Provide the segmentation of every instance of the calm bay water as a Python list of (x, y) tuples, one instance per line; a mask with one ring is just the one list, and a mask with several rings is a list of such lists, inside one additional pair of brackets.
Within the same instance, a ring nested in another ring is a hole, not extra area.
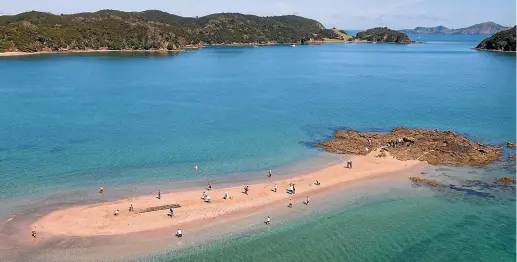
[[(318, 153), (310, 144), (329, 136), (336, 127), (383, 131), (399, 126), (451, 129), (483, 142), (499, 144), (515, 140), (516, 55), (471, 50), (484, 36), (412, 36), (426, 44), (403, 45), (381, 44), (332, 44), (316, 46), (245, 48), (207, 48), (171, 56), (123, 54), (50, 55), (0, 58), (0, 191), (0, 210), (4, 216), (16, 213), (20, 198), (30, 205), (41, 196), (52, 196), (59, 192), (89, 189), (94, 190), (99, 185), (124, 188), (130, 186), (198, 179), (207, 176), (215, 178), (273, 168), (316, 157)], [(245, 255), (270, 261), (313, 261), (318, 258), (331, 261), (355, 260), (370, 261), (515, 261), (515, 201), (474, 201), (458, 198), (413, 196), (401, 198), (395, 195), (356, 207), (276, 229), (271, 234), (258, 234), (237, 242), (221, 244), (180, 259), (232, 261), (244, 260)], [(495, 166), (493, 170), (480, 172), (476, 179), (487, 180), (509, 172)], [(194, 164), (201, 166), (198, 173), (191, 168)], [(312, 247), (305, 252), (301, 247), (306, 244)], [(458, 177), (467, 178), (466, 170)]]

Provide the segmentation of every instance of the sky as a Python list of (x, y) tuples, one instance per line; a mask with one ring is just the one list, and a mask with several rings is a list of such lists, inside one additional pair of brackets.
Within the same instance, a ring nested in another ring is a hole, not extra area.
[(516, 0), (510, 0), (391, 0), (259, 0), (147, 0), (143, 1), (129, 0), (88, 0), (84, 1), (70, 0), (0, 0), (0, 15), (10, 15), (33, 10), (61, 14), (65, 14), (81, 12), (91, 12), (103, 9), (114, 9), (126, 11), (139, 11), (155, 9), (182, 16), (201, 16), (213, 13), (226, 12), (236, 12), (264, 16), (294, 14), (314, 19), (319, 21), (328, 28), (335, 27), (345, 29), (364, 29), (381, 26), (397, 29), (412, 28), (419, 26), (435, 26), (442, 25), (452, 28), (460, 28), (483, 22), (490, 21), (509, 26), (516, 24)]

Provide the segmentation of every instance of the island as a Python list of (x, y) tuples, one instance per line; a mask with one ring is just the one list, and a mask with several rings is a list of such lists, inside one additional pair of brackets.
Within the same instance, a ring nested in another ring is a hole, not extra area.
[(318, 21), (294, 15), (260, 17), (253, 15), (247, 15), (236, 13), (223, 13), (213, 14), (201, 17), (183, 17), (156, 10), (151, 10), (139, 12), (126, 12), (114, 10), (102, 10), (97, 12), (62, 15), (33, 11), (10, 16), (0, 16), (0, 52), (59, 52), (90, 50), (179, 50), (187, 48), (195, 48), (207, 45), (254, 45), (289, 44), (329, 40), (342, 40), (346, 32), (335, 29), (327, 29)]
[(413, 41), (404, 33), (384, 27), (376, 27), (368, 30), (357, 33), (356, 40), (373, 42), (390, 43), (412, 43)]
[(415, 160), (424, 161), (432, 165), (474, 165), (479, 166), (491, 164), (499, 159), (502, 155), (502, 151), (501, 147), (486, 145), (471, 140), (459, 134), (450, 131), (446, 131), (422, 129), (411, 129), (402, 127), (398, 127), (387, 133), (361, 132), (353, 130), (343, 130), (337, 131), (332, 139), (320, 143), (316, 146), (328, 152), (344, 154), (359, 155), (366, 155), (373, 151), (382, 151), (377, 157), (384, 157), (383, 152), (387, 152), (392, 156), (400, 160)]
[(481, 50), (493, 51), (504, 52), (516, 52), (516, 27), (514, 26), (513, 28), (499, 32), (490, 37), (485, 39), (479, 44), (474, 49)]
[(461, 35), (477, 35), (482, 34), (491, 35), (501, 31), (509, 29), (509, 27), (503, 26), (494, 22), (491, 21), (473, 25), (468, 27), (456, 29), (451, 29), (446, 27), (442, 25), (434, 27), (417, 27), (413, 29), (403, 29), (399, 31), (409, 34), (438, 34)]

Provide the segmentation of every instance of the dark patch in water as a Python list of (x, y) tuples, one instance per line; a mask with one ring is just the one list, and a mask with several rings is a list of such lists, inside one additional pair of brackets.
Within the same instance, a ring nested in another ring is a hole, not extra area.
[(84, 138), (80, 139), (82, 138), (77, 139), (71, 138), (72, 139), (67, 139), (67, 143), (72, 144), (80, 144), (85, 143), (89, 141), (89, 139)]
[(33, 150), (37, 148), (38, 147), (34, 144), (21, 144), (23, 145), (18, 145), (16, 148), (16, 149), (21, 150)]
[(49, 151), (49, 153), (54, 153), (64, 151), (66, 148), (62, 146), (58, 146), (58, 147), (51, 148)]
[(460, 187), (456, 186), (451, 184), (450, 186), (449, 184), (449, 189), (451, 189), (457, 191), (464, 192), (468, 195), (473, 195), (482, 197), (487, 198), (493, 198), (495, 197), (491, 194), (486, 192), (477, 191), (472, 189)]

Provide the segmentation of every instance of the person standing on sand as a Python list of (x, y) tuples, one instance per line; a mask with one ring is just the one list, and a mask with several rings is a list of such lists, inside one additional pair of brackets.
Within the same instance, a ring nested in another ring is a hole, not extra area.
[(117, 208), (114, 213), (114, 216), (118, 216), (119, 212), (119, 211)]
[(182, 233), (181, 229), (178, 229), (176, 235), (179, 239), (180, 238), (182, 237)]
[(310, 201), (309, 196), (307, 196), (306, 201), (306, 203), (305, 201), (306, 205), (308, 205)]
[(133, 210), (133, 205), (131, 204), (129, 208), (129, 212), (133, 212), (134, 208)]
[(277, 192), (278, 184), (274, 184), (274, 192)]
[(161, 192), (159, 189), (157, 199), (161, 199)]
[(270, 225), (270, 219), (271, 221), (270, 216), (268, 216), (265, 222), (266, 225)]
[(293, 204), (292, 206), (292, 200), (290, 197), (289, 201), (288, 208), (292, 208)]
[(36, 231), (37, 230), (33, 229), (31, 234), (33, 238), (36, 238)]

